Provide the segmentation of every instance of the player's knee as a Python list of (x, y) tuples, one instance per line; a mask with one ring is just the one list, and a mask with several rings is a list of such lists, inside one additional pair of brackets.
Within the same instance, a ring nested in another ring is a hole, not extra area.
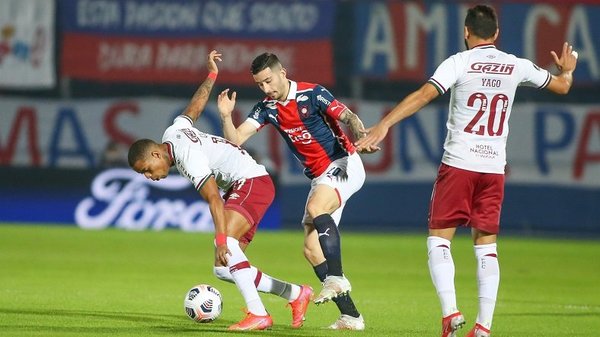
[(337, 202), (332, 202), (321, 200), (312, 199), (308, 201), (306, 206), (306, 210), (313, 219), (320, 215), (327, 214), (332, 214), (339, 206)]
[(324, 213), (326, 213), (325, 212), (322, 206), (315, 202), (309, 201), (306, 206), (306, 209), (309, 214), (312, 218), (314, 218)]
[(216, 277), (221, 280), (232, 283), (234, 282), (233, 278), (230, 272), (228, 267), (224, 266), (214, 266), (213, 268), (213, 272)]

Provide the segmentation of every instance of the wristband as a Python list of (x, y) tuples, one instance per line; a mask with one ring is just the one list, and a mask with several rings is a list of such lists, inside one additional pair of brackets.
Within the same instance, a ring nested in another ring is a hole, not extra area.
[(208, 78), (213, 79), (211, 80), (216, 81), (217, 75), (218, 74), (214, 72), (210, 72), (207, 77)]
[(227, 243), (227, 235), (223, 233), (218, 233), (215, 235), (216, 245), (217, 246), (226, 245)]

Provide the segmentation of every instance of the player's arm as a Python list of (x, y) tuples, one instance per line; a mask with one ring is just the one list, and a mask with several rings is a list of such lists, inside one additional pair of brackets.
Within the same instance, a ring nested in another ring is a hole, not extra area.
[[(349, 130), (352, 132), (355, 142), (361, 139), (366, 136), (365, 128), (363, 123), (358, 116), (346, 107), (339, 117), (339, 120), (348, 126)], [(373, 152), (379, 150), (376, 146), (375, 148), (363, 151), (366, 152)]]
[(216, 246), (216, 257), (225, 267), (227, 264), (227, 254), (231, 254), (226, 244), (227, 228), (224, 207), (224, 203), (219, 191), (218, 185), (216, 183), (215, 179), (211, 176), (199, 190), (200, 195), (206, 200), (209, 205), (209, 209), (212, 216), (215, 227)]
[(435, 86), (429, 83), (425, 83), (423, 86), (406, 97), (393, 108), (382, 120), (372, 127), (366, 130), (367, 135), (355, 143), (359, 151), (368, 150), (372, 150), (386, 136), (389, 129), (391, 127), (402, 120), (414, 114), (434, 99), (438, 97), (439, 93)]
[(209, 99), (210, 93), (215, 83), (218, 72), (218, 68), (215, 61), (221, 61), (221, 54), (214, 50), (209, 53), (207, 60), (207, 67), (209, 74), (202, 84), (198, 88), (194, 94), (190, 102), (184, 111), (183, 114), (189, 117), (194, 122), (196, 121), (204, 109)]
[(560, 72), (558, 75), (552, 75), (551, 81), (546, 88), (551, 91), (558, 94), (567, 94), (569, 91), (573, 83), (573, 76), (572, 74), (576, 67), (577, 61), (576, 54), (573, 54), (573, 47), (566, 42), (563, 45), (562, 51), (560, 57), (553, 51), (550, 51), (555, 63)]
[(236, 128), (232, 119), (232, 113), (234, 109), (236, 100), (236, 92), (232, 92), (231, 97), (228, 95), (229, 89), (225, 89), (219, 94), (217, 102), (218, 109), (221, 117), (223, 132), (225, 138), (236, 145), (242, 145), (246, 140), (257, 132), (257, 128), (252, 123), (245, 121)]
[(358, 116), (349, 109), (345, 108), (343, 112), (340, 115), (339, 120), (348, 126), (354, 137), (355, 141), (360, 139), (365, 136), (364, 130), (364, 126), (362, 122)]

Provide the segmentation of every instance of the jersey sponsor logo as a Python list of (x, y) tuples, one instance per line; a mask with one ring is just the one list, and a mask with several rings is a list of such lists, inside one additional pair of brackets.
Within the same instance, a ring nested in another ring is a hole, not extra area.
[(252, 118), (256, 120), (260, 117), (259, 116), (261, 109), (262, 108), (258, 107), (253, 111), (252, 116)]
[(317, 100), (325, 104), (326, 105), (328, 106), (332, 103), (327, 99), (325, 98), (321, 95), (317, 95)]
[(506, 64), (489, 62), (477, 62), (472, 64), (471, 65), (471, 70), (467, 73), (481, 73), (490, 74), (505, 75), (511, 75), (514, 69), (514, 64)]
[(288, 135), (292, 142), (297, 143), (308, 144), (312, 143), (313, 139), (312, 134), (302, 126), (290, 129), (284, 129), (284, 130)]
[(484, 159), (495, 159), (499, 154), (500, 153), (491, 146), (492, 145), (475, 144), (475, 146), (469, 149), (471, 153), (475, 155), (475, 157), (481, 158)]
[(185, 168), (185, 167), (184, 163), (180, 160), (176, 159), (176, 165), (181, 174), (191, 180), (191, 181), (195, 186), (196, 184), (196, 178), (189, 173)]
[(194, 131), (188, 128), (185, 128), (177, 130), (180, 131), (189, 138), (192, 142), (196, 143), (200, 141), (198, 137)]

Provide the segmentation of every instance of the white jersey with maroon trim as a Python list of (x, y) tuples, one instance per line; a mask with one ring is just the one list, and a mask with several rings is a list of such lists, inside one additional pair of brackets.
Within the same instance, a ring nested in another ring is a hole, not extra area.
[(506, 144), (509, 131), (508, 123), (517, 87), (521, 85), (545, 88), (551, 80), (551, 75), (528, 60), (505, 53), (497, 49), (492, 45), (482, 45), (469, 50), (455, 54), (442, 62), (428, 82), (436, 87), (441, 95), (451, 88), (451, 94), (447, 127), (448, 131), (444, 146), (443, 163), (457, 168), (486, 173), (504, 173), (506, 162)]
[(218, 186), (223, 190), (227, 190), (238, 180), (267, 175), (266, 169), (252, 158), (247, 151), (223, 138), (202, 132), (195, 128), (191, 119), (183, 114), (175, 118), (173, 124), (164, 132), (162, 142), (168, 145), (169, 153), (181, 175), (189, 179), (197, 190), (201, 189), (210, 176), (214, 176)]

